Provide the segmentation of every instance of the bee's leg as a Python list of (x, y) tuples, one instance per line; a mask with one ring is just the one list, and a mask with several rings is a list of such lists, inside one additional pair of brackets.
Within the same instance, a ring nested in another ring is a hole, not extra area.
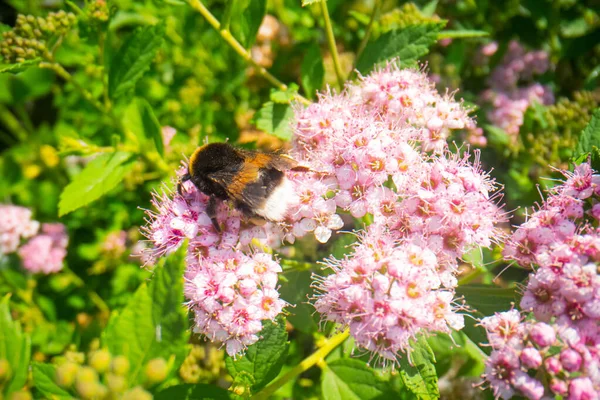
[(183, 196), (182, 187), (183, 182), (185, 182), (191, 179), (191, 175), (188, 173), (186, 173), (186, 174), (182, 176), (177, 185), (177, 190), (180, 196)]
[(217, 232), (221, 232), (221, 229), (219, 225), (216, 217), (217, 211), (217, 200), (214, 196), (210, 196), (206, 211), (214, 227)]

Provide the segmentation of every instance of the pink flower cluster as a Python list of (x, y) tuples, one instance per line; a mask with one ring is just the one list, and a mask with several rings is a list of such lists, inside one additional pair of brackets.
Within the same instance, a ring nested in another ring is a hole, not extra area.
[(45, 274), (48, 274), (60, 271), (63, 267), (63, 262), (67, 252), (68, 238), (64, 225), (57, 223), (42, 224), (41, 230), (42, 232), (31, 239), (17, 251), (22, 260), (23, 267), (28, 270), (35, 273), (41, 272)]
[(486, 330), (490, 344), (493, 350), (487, 361), (483, 376), (497, 398), (508, 399), (516, 395), (535, 400), (559, 396), (571, 400), (598, 400), (600, 391), (600, 365), (598, 356), (600, 352), (600, 336), (596, 323), (587, 323), (589, 330), (577, 333), (569, 329), (562, 329), (557, 325), (534, 321), (524, 321), (519, 311), (512, 310), (482, 319), (481, 324)]
[[(0, 250), (0, 256), (17, 252), (22, 260), (23, 267), (29, 271), (35, 273), (41, 272), (47, 274), (60, 271), (62, 268), (68, 242), (68, 238), (64, 225), (58, 223), (42, 224), (41, 233), (37, 233), (41, 227), (39, 222), (31, 219), (32, 215), (31, 210), (23, 207), (10, 205), (0, 205)], [(22, 239), (29, 239), (28, 243), (21, 245)]]
[(262, 321), (275, 319), (281, 312), (286, 303), (280, 299), (277, 289), (278, 273), (282, 271), (281, 267), (270, 254), (259, 252), (247, 255), (238, 250), (229, 249), (211, 250), (205, 256), (205, 249), (200, 236), (191, 242), (187, 260), (188, 266), (186, 273), (185, 295), (189, 300), (188, 304), (195, 314), (195, 332), (205, 335), (211, 340), (224, 343), (228, 354), (234, 356), (259, 339), (258, 335), (262, 328)]
[(273, 320), (282, 310), (285, 304), (279, 297), (277, 289), (277, 275), (281, 268), (271, 255), (254, 249), (251, 245), (278, 247), (281, 243), (283, 235), (282, 230), (277, 224), (267, 223), (262, 226), (253, 225), (228, 203), (222, 201), (218, 206), (217, 217), (222, 232), (216, 231), (206, 211), (209, 197), (197, 190), (190, 180), (183, 183), (182, 194), (176, 193), (171, 195), (165, 191), (160, 195), (155, 194), (153, 203), (158, 212), (148, 211), (149, 221), (144, 231), (153, 247), (146, 249), (145, 257), (148, 263), (153, 263), (157, 257), (174, 252), (188, 239), (185, 293), (188, 300), (188, 305), (195, 315), (195, 332), (202, 334), (213, 341), (225, 344), (227, 352), (232, 356), (243, 352), (247, 346), (257, 341), (262, 327), (262, 321)]
[(590, 164), (584, 163), (575, 168), (573, 173), (564, 172), (568, 180), (562, 185), (558, 186), (541, 207), (522, 225), (517, 229), (505, 246), (504, 256), (515, 261), (523, 267), (536, 267), (535, 273), (531, 276), (521, 303), (522, 310), (532, 311), (538, 320), (546, 322), (554, 321), (563, 328), (571, 327), (577, 330), (580, 324), (587, 326), (588, 322), (600, 323), (600, 277), (597, 271), (597, 264), (600, 260), (600, 232), (584, 222), (584, 216), (593, 210), (592, 199), (597, 199), (600, 194), (600, 175), (593, 175)]
[(474, 124), (463, 107), (448, 95), (441, 97), (423, 72), (412, 70), (400, 70), (391, 65), (364, 78), (355, 84), (348, 84), (342, 94), (321, 96), (319, 102), (297, 111), (293, 157), (321, 174), (315, 174), (310, 185), (311, 196), (299, 196), (308, 199), (305, 208), (311, 210), (311, 199), (332, 202), (331, 214), (346, 210), (356, 219), (370, 214), (374, 222), (358, 235), (359, 241), (352, 254), (341, 260), (331, 259), (325, 264), (335, 272), (325, 278), (317, 277), (315, 306), (325, 319), (348, 326), (357, 344), (387, 362), (396, 363), (399, 351), (410, 350), (409, 340), (422, 333), (460, 329), (463, 325), (460, 307), (453, 304), (457, 260), (467, 250), (477, 246), (489, 246), (499, 233), (494, 224), (506, 219), (496, 204), (495, 183), (479, 168), (478, 155), (473, 164), (467, 151), (460, 157), (448, 151), (446, 140), (451, 130), (471, 128)]
[[(600, 260), (600, 232), (589, 223), (597, 217), (594, 213), (600, 191), (600, 175), (594, 175), (589, 163), (582, 163), (571, 173), (564, 171), (566, 181), (552, 190), (546, 201), (514, 233), (505, 245), (504, 256), (526, 268), (536, 268), (531, 275), (520, 304), (523, 311), (532, 314), (536, 322), (521, 322), (522, 316), (515, 310), (482, 320), (487, 330), (490, 342), (494, 350), (488, 364), (485, 377), (498, 397), (509, 398), (516, 393), (531, 399), (539, 399), (546, 395), (559, 395), (569, 399), (597, 399), (600, 392), (600, 276), (597, 271)], [(537, 371), (527, 373), (527, 369), (542, 369), (547, 385), (533, 376)], [(543, 344), (535, 336), (542, 331), (548, 335)], [(533, 355), (539, 362), (529, 361), (529, 355)]]
[(536, 83), (520, 83), (524, 81), (529, 82), (536, 75), (545, 73), (550, 67), (548, 55), (545, 51), (538, 51), (526, 52), (522, 46), (516, 41), (510, 41), (509, 47), (501, 65), (495, 68), (489, 80), (490, 89), (485, 91), (482, 96), (483, 100), (492, 104), (492, 109), (488, 112), (487, 116), (491, 123), (501, 128), (515, 140), (523, 123), (524, 113), (533, 102), (538, 102), (542, 104), (552, 104), (554, 100), (553, 93), (549, 87)]
[(0, 205), (0, 237), (0, 255), (14, 253), (20, 245), (22, 239), (29, 238), (37, 233), (39, 226), (39, 222), (31, 219), (32, 214), (29, 209), (22, 207), (10, 205)]
[(434, 252), (422, 245), (397, 241), (395, 235), (371, 225), (361, 236), (359, 244), (355, 246), (353, 253), (342, 260), (330, 259), (326, 265), (335, 273), (324, 278), (317, 276), (315, 287), (321, 293), (316, 296), (315, 309), (327, 319), (348, 327), (358, 346), (372, 352), (374, 358), (380, 358), (384, 365), (389, 363), (393, 365), (397, 362), (399, 352), (405, 352), (410, 349), (409, 341), (416, 338), (418, 334), (429, 331), (448, 332), (452, 329), (461, 330), (464, 325), (463, 316), (456, 312), (458, 308), (453, 305), (454, 292), (452, 287), (446, 288), (438, 270), (440, 264)]

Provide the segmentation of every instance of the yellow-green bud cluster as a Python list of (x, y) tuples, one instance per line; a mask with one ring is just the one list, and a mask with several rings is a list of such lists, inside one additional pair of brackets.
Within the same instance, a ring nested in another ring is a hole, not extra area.
[(15, 26), (12, 30), (3, 33), (0, 43), (0, 54), (6, 63), (17, 63), (36, 58), (49, 58), (50, 54), (47, 47), (47, 43), (49, 39), (66, 34), (71, 28), (76, 21), (75, 14), (62, 11), (49, 13), (45, 18), (28, 15), (18, 15)]
[(203, 346), (195, 344), (181, 366), (179, 372), (181, 378), (187, 383), (212, 383), (216, 381), (225, 374), (224, 352), (216, 347), (209, 345)]
[(87, 399), (152, 400), (152, 394), (146, 389), (164, 382), (168, 375), (170, 367), (164, 359), (158, 358), (148, 361), (144, 368), (144, 385), (133, 386), (128, 380), (130, 369), (130, 361), (123, 355), (113, 356), (107, 349), (103, 349), (92, 346), (93, 350), (88, 353), (86, 357), (78, 357), (84, 353), (79, 353), (71, 349), (62, 356), (56, 358), (55, 382), (60, 386), (71, 393), (75, 398)]
[(568, 167), (568, 162), (572, 156), (572, 152), (576, 145), (580, 133), (590, 120), (593, 110), (600, 105), (600, 91), (580, 91), (574, 93), (573, 99), (561, 98), (553, 105), (547, 107), (543, 117), (546, 121), (546, 126), (542, 127), (539, 123), (533, 126), (532, 130), (526, 133), (524, 140), (526, 150), (536, 162), (542, 166), (551, 165), (561, 168)]
[(430, 17), (423, 15), (416, 5), (411, 2), (409, 2), (400, 7), (393, 10), (383, 15), (380, 20), (380, 24), (383, 31), (388, 31), (394, 29), (401, 29), (410, 26), (430, 22), (440, 21), (438, 16)]
[(109, 11), (106, 0), (94, 0), (89, 3), (86, 9), (86, 13), (90, 18), (99, 22), (107, 22), (109, 18)]

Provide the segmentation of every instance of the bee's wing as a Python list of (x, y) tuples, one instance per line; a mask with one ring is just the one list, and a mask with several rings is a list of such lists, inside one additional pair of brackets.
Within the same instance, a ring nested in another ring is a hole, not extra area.
[(274, 155), (269, 163), (269, 166), (283, 172), (289, 170), (301, 172), (306, 172), (311, 170), (305, 166), (300, 166), (298, 162), (289, 156), (285, 155)]

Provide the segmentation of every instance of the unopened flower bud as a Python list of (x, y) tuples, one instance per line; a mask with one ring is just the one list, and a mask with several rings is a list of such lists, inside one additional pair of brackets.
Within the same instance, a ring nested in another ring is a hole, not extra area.
[(120, 375), (125, 375), (128, 373), (130, 366), (129, 360), (124, 356), (120, 355), (113, 358), (111, 365), (111, 369), (115, 374)]
[(556, 394), (560, 395), (564, 395), (567, 393), (568, 387), (566, 382), (562, 380), (554, 378), (550, 381), (550, 389)]
[(561, 372), (562, 370), (562, 366), (558, 358), (554, 357), (550, 357), (552, 358), (547, 358), (544, 362), (544, 366), (549, 373), (553, 375), (555, 375)]
[(148, 383), (153, 384), (161, 382), (165, 380), (167, 376), (168, 372), (168, 366), (166, 362), (163, 358), (157, 358), (149, 361), (146, 366), (145, 371)]
[(543, 323), (538, 323), (530, 330), (530, 337), (534, 343), (541, 347), (545, 347), (550, 346), (555, 342), (556, 338), (556, 334), (554, 330), (550, 325)]
[(96, 397), (98, 393), (98, 374), (92, 367), (82, 366), (77, 373), (75, 385), (77, 391), (80, 396), (85, 399), (90, 399)]
[(582, 358), (580, 354), (576, 351), (572, 349), (564, 349), (560, 354), (560, 361), (565, 369), (570, 372), (574, 372), (579, 370), (582, 362)]
[(110, 392), (115, 393), (120, 393), (124, 392), (127, 387), (127, 382), (124, 376), (113, 374), (115, 373), (108, 373), (106, 376), (106, 383)]
[(520, 357), (521, 362), (525, 367), (533, 369), (537, 369), (542, 363), (542, 357), (539, 351), (533, 347), (529, 347), (522, 350)]
[(76, 378), (79, 367), (79, 365), (71, 361), (68, 361), (56, 367), (56, 372), (55, 381), (59, 386), (67, 388), (72, 386)]
[(139, 386), (138, 386), (131, 389), (124, 393), (121, 399), (124, 400), (152, 400), (153, 396), (148, 392), (141, 387)]
[(0, 359), (0, 383), (3, 382), (7, 381), (10, 377), (11, 373), (11, 370), (10, 365), (6, 359)]
[(111, 355), (108, 350), (104, 349), (102, 350), (98, 350), (93, 352), (89, 355), (89, 359), (88, 364), (93, 368), (100, 373), (104, 373), (109, 369), (111, 360)]

